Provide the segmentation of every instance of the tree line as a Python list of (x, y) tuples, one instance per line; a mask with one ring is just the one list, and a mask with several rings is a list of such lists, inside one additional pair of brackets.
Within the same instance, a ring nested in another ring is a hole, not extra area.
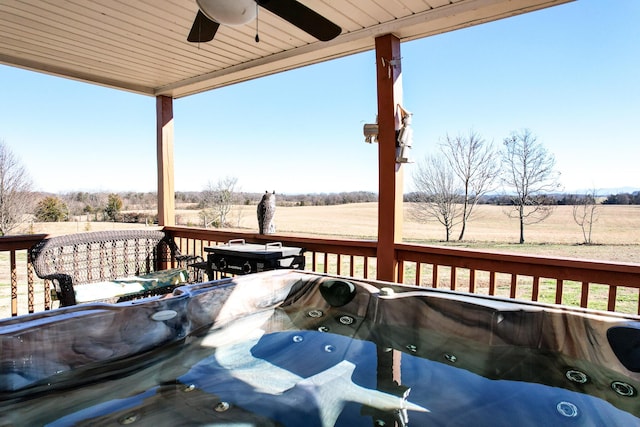
[[(605, 205), (640, 205), (640, 191), (636, 191), (629, 193), (618, 193), (605, 195), (597, 191), (595, 198), (597, 203)], [(592, 190), (588, 190), (583, 193), (562, 193), (548, 194), (542, 202), (550, 205), (565, 206), (570, 206), (583, 201), (583, 199), (592, 197)], [(511, 196), (506, 194), (487, 194), (479, 200), (478, 204), (484, 205), (505, 206), (513, 204)], [(410, 192), (405, 194), (403, 200), (408, 203), (416, 201), (419, 196), (419, 192)]]
[[(378, 198), (377, 193), (373, 192), (363, 191), (320, 193), (281, 194), (276, 191), (279, 206), (325, 206), (356, 203), (377, 202)], [(203, 193), (211, 190), (215, 191), (218, 186), (220, 191), (224, 191), (224, 182), (230, 178), (226, 177), (221, 179), (222, 184), (218, 183), (209, 183), (203, 191), (196, 191), (184, 192), (176, 191), (176, 203), (196, 205), (204, 205)], [(248, 192), (244, 192), (236, 189), (237, 194), (234, 194), (234, 203), (248, 205), (258, 203), (264, 193)]]
[[(157, 193), (144, 193), (126, 192), (122, 193), (88, 192), (72, 192), (63, 194), (32, 193), (37, 201), (32, 211), (36, 222), (54, 222), (67, 221), (82, 216), (93, 221), (148, 222), (157, 220), (156, 214), (144, 213), (157, 210)], [(220, 182), (228, 184), (216, 184), (199, 192), (176, 192), (176, 203), (185, 209), (202, 211), (201, 217), (208, 217), (207, 226), (223, 226), (227, 223), (226, 217), (233, 205), (257, 205), (263, 193), (247, 192), (235, 192), (228, 182), (229, 178), (225, 178)], [(278, 195), (278, 206), (323, 206), (377, 201), (377, 194), (372, 192), (358, 192), (291, 194)]]

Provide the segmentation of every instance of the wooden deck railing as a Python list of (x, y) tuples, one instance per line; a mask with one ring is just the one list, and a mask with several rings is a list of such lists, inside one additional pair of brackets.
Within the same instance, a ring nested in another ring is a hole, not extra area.
[(43, 290), (36, 293), (33, 268), (29, 261), (28, 250), (36, 243), (45, 238), (46, 234), (35, 234), (31, 235), (23, 235), (0, 237), (0, 260), (5, 267), (0, 273), (0, 317), (7, 317), (51, 309), (50, 293), (48, 289), (49, 283), (43, 283)]
[[(640, 264), (632, 264), (520, 255), (464, 249), (438, 247), (403, 243), (396, 244), (395, 251), (398, 267), (397, 282), (413, 285), (456, 290), (466, 292), (569, 305), (634, 314), (640, 314)], [(174, 237), (182, 253), (201, 255), (206, 258), (205, 247), (225, 243), (233, 239), (244, 239), (249, 243), (280, 241), (287, 246), (298, 246), (306, 249), (306, 270), (349, 276), (356, 278), (376, 279), (376, 241), (311, 238), (298, 236), (272, 235), (180, 227), (164, 227)], [(45, 235), (26, 235), (24, 236), (0, 237), (0, 260), (9, 268), (0, 272), (0, 318), (52, 308), (48, 284), (34, 278), (33, 270), (28, 262), (27, 250)]]
[(164, 229), (171, 234), (182, 252), (202, 256), (206, 259), (204, 247), (227, 243), (228, 241), (236, 239), (243, 239), (248, 243), (264, 243), (277, 241), (286, 246), (305, 247), (307, 257), (306, 269), (311, 271), (327, 273), (363, 278), (375, 278), (376, 252), (376, 242), (360, 240), (339, 240), (280, 235), (262, 235), (255, 233), (242, 233), (219, 230), (186, 228), (182, 227), (165, 227)]
[(634, 314), (640, 314), (640, 264), (632, 264), (550, 257), (528, 256), (473, 250), (402, 244), (397, 244), (396, 257), (400, 264), (398, 282), (408, 284), (437, 287), (445, 286), (450, 289), (476, 293), (483, 293), (533, 301), (539, 301)]
[[(397, 282), (412, 285), (440, 288), (533, 301), (538, 301), (634, 314), (640, 314), (640, 264), (631, 264), (550, 257), (530, 256), (473, 250), (410, 244), (396, 244), (395, 253), (399, 264)], [(257, 234), (175, 227), (165, 227), (179, 242), (182, 252), (194, 253), (206, 256), (203, 251), (204, 247), (240, 238), (252, 243), (279, 241), (285, 245), (305, 247), (307, 256), (307, 270), (371, 279), (376, 277), (376, 241), (320, 239), (281, 235), (266, 236)]]

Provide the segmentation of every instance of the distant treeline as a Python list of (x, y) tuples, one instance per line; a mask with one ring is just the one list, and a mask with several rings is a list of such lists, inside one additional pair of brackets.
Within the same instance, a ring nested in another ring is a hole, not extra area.
[[(354, 203), (377, 202), (378, 198), (377, 192), (356, 191), (354, 192), (291, 194), (276, 194), (277, 206), (324, 206)], [(68, 215), (92, 215), (97, 220), (109, 203), (109, 193), (72, 192), (54, 197), (61, 200)], [(153, 192), (124, 192), (116, 194), (121, 198), (123, 211), (136, 211), (155, 210), (157, 206), (157, 195)], [(630, 193), (620, 193), (597, 197), (597, 203), (612, 205), (640, 205), (640, 190)], [(203, 192), (176, 192), (176, 203), (185, 205), (190, 209), (203, 209)], [(552, 194), (544, 197), (544, 202), (553, 205), (573, 205), (579, 203), (589, 196), (573, 194)], [(242, 192), (234, 194), (233, 204), (257, 205), (261, 198), (263, 193), (249, 193)], [(512, 205), (509, 195), (487, 195), (481, 200), (481, 204), (502, 205)], [(423, 199), (416, 193), (408, 193), (404, 195), (404, 202), (410, 202)], [(43, 198), (52, 195), (40, 193), (38, 198)]]
[[(276, 194), (277, 206), (324, 206), (354, 203), (378, 202), (378, 193), (361, 191), (353, 192), (323, 193), (291, 194)], [(598, 196), (598, 203), (616, 205), (631, 205), (640, 204), (640, 190), (632, 193), (625, 193), (611, 194), (607, 196)], [(558, 193), (544, 196), (544, 203), (552, 205), (573, 205), (584, 200), (588, 195), (580, 194)], [(202, 192), (176, 192), (176, 201), (198, 205), (202, 202)], [(511, 196), (503, 194), (486, 195), (481, 201), (482, 204), (497, 205), (512, 205)], [(248, 205), (257, 204), (261, 198), (263, 193), (246, 193), (242, 192), (235, 195), (235, 203)], [(417, 193), (413, 192), (404, 195), (404, 202), (410, 202), (423, 199), (419, 197)]]
[[(377, 194), (372, 192), (358, 191), (353, 192), (323, 193), (292, 194), (276, 194), (277, 205), (282, 206), (317, 206), (336, 205), (354, 203), (377, 202)], [(256, 204), (261, 200), (263, 193), (252, 193), (240, 192), (235, 195), (235, 204), (251, 205)], [(198, 205), (202, 203), (202, 192), (176, 192), (176, 202), (194, 204)]]
[(610, 195), (607, 198), (602, 204), (626, 205), (636, 205), (640, 204), (640, 191), (637, 191), (633, 193), (625, 193)]
[[(636, 191), (632, 193), (627, 193), (611, 194), (607, 196), (598, 196), (596, 202), (601, 204), (614, 205), (640, 205), (640, 191)], [(573, 205), (583, 202), (585, 198), (593, 198), (589, 195), (579, 194), (549, 194), (542, 197), (542, 204), (555, 205)], [(482, 204), (507, 206), (513, 204), (511, 196), (502, 194), (503, 195), (488, 195), (482, 198), (479, 203)], [(417, 193), (414, 192), (404, 195), (404, 202), (411, 202), (425, 200)]]

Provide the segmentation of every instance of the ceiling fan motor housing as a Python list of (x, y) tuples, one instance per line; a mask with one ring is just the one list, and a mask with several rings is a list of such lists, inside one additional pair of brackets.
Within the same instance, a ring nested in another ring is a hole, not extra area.
[(243, 25), (255, 19), (256, 15), (256, 4), (255, 0), (196, 0), (201, 11), (209, 18), (221, 24), (232, 26), (238, 26)]

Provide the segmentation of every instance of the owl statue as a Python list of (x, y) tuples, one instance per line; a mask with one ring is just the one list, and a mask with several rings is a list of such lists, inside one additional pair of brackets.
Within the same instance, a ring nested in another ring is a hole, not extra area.
[(275, 223), (274, 221), (276, 205), (275, 190), (272, 194), (266, 191), (258, 205), (257, 210), (257, 215), (260, 234), (271, 234), (275, 233)]

